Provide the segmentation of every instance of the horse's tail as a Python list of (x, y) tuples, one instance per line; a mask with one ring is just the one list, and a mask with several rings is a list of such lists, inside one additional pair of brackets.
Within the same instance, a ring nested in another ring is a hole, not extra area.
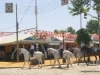
[(45, 55), (44, 53), (45, 56), (45, 60), (47, 57), (47, 52), (45, 50)]
[(16, 48), (12, 54), (11, 59), (14, 59), (14, 53), (15, 53), (17, 49)]

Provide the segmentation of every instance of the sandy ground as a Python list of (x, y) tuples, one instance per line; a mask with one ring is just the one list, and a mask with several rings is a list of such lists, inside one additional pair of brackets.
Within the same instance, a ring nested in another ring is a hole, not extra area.
[[(2, 61), (0, 63), (0, 67), (19, 67), (23, 66), (24, 62), (25, 61), (21, 62), (16, 62), (18, 61), (14, 62), (10, 62)], [(45, 64), (44, 62), (43, 66), (51, 66), (53, 64), (54, 60), (45, 60)], [(91, 60), (94, 61), (96, 59), (93, 57), (91, 57)], [(62, 59), (60, 59), (60, 63), (63, 64), (62, 61)], [(74, 59), (74, 63), (77, 63), (76, 60), (77, 59)], [(25, 66), (28, 66), (28, 63), (26, 62)], [(56, 66), (58, 64), (56, 61)], [(82, 60), (83, 60), (83, 59), (82, 58)]]
[[(44, 63), (42, 68), (38, 68), (38, 66), (35, 66), (30, 69), (29, 68), (28, 64), (27, 62), (24, 69), (21, 69), (21, 67), (22, 67), (24, 62), (0, 62), (0, 75), (23, 75), (21, 74), (26, 75), (100, 75), (100, 66), (98, 62), (95, 66), (95, 64), (92, 65), (92, 64), (88, 66), (84, 63), (80, 63), (80, 65), (77, 65), (77, 63), (72, 64), (74, 65), (72, 67), (71, 65), (68, 69), (66, 66), (66, 64), (63, 64), (61, 68), (58, 68), (58, 64), (57, 62), (55, 68), (51, 68), (51, 66), (53, 62), (53, 61), (52, 59), (50, 64), (50, 60), (45, 60), (45, 65)], [(62, 61), (60, 58), (60, 62), (62, 65)], [(94, 61), (94, 60), (93, 56), (91, 59)], [(75, 62), (75, 60), (73, 61)]]

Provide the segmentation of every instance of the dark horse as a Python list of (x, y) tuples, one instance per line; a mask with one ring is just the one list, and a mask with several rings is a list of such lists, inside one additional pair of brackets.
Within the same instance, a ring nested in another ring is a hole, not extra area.
[[(86, 52), (86, 54), (88, 58), (87, 62), (86, 63), (88, 66), (90, 61), (91, 64), (93, 64), (90, 59), (90, 56), (95, 56), (95, 65), (97, 60), (97, 55), (99, 58), (99, 64), (100, 62), (100, 50), (97, 50), (94, 54), (91, 49), (85, 46), (84, 45), (81, 49), (81, 51)], [(85, 59), (85, 56), (84, 57)]]

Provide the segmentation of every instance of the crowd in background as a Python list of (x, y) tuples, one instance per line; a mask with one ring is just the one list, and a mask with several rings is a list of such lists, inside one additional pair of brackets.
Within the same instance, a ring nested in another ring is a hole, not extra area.
[(0, 50), (0, 60), (6, 60), (6, 54), (4, 50)]

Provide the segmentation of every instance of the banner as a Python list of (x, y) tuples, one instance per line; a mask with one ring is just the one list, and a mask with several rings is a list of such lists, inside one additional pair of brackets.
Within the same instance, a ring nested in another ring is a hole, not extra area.
[(68, 4), (68, 0), (61, 0), (61, 4), (62, 6)]
[(5, 3), (5, 13), (13, 13), (13, 3)]

